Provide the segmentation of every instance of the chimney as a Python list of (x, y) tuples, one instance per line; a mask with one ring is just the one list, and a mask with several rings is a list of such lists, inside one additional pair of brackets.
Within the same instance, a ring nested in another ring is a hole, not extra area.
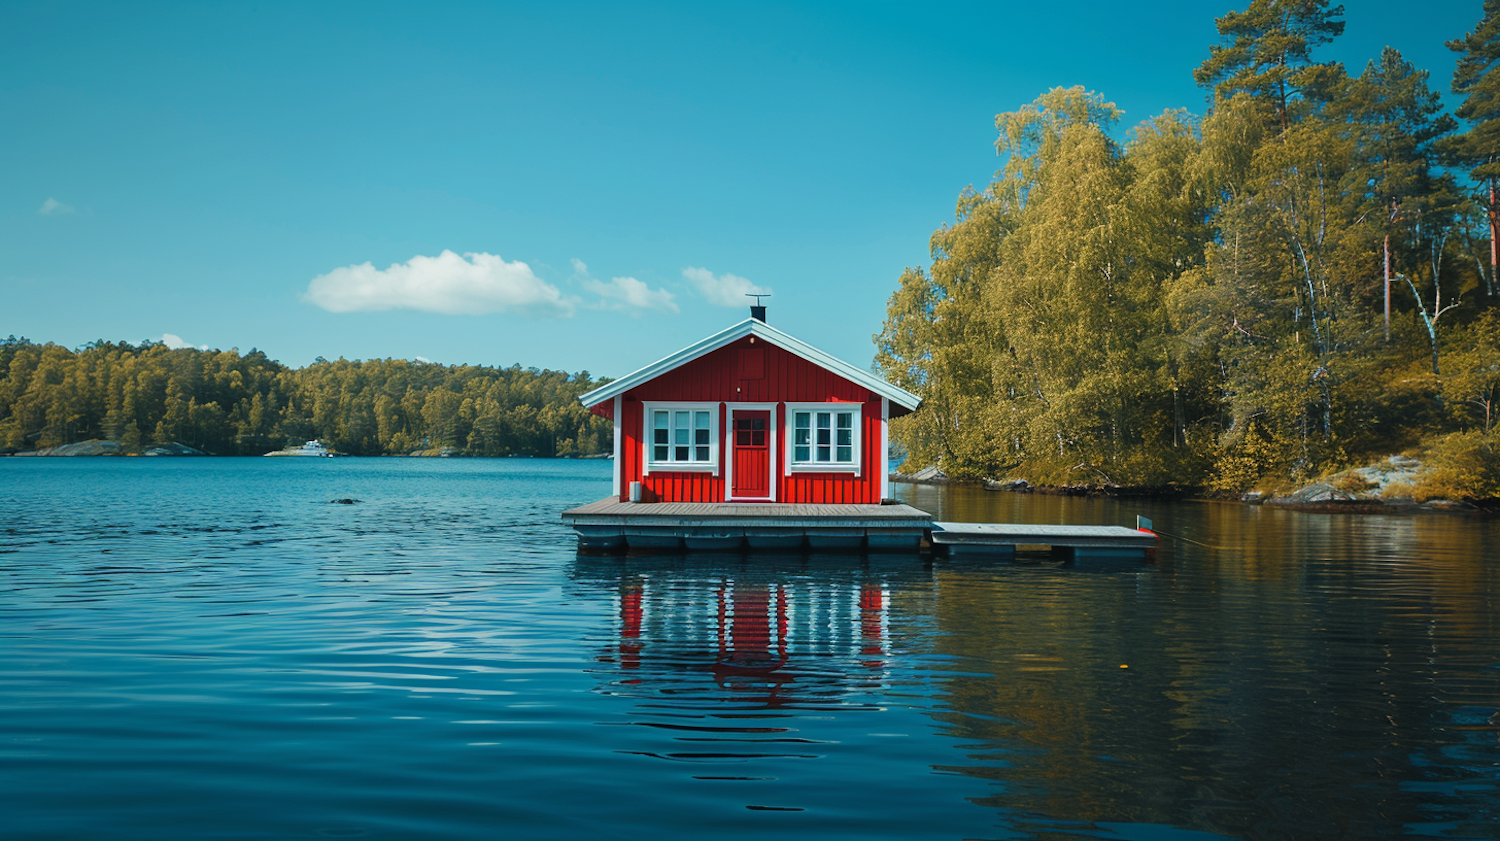
[(747, 297), (752, 297), (756, 299), (755, 304), (751, 305), (750, 309), (751, 313), (751, 318), (766, 324), (766, 308), (762, 303), (761, 298), (770, 296), (767, 294), (745, 293)]

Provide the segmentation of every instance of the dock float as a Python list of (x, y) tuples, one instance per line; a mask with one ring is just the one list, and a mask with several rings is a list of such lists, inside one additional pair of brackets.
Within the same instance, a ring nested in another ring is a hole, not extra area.
[(1066, 554), (1074, 557), (1141, 558), (1158, 543), (1156, 535), (1150, 532), (1118, 526), (1091, 526), (933, 522), (929, 537), (935, 551), (940, 550), (951, 556), (965, 555), (1012, 556), (1019, 546), (1047, 546), (1056, 554)]
[(578, 533), (580, 550), (598, 552), (634, 551), (639, 552), (774, 550), (913, 552), (926, 548), (949, 555), (1013, 557), (1018, 547), (1047, 546), (1055, 554), (1077, 557), (1141, 558), (1157, 544), (1152, 532), (1116, 526), (1087, 526), (934, 522), (929, 513), (905, 504), (853, 504), (622, 502), (613, 496), (563, 512), (562, 521)]

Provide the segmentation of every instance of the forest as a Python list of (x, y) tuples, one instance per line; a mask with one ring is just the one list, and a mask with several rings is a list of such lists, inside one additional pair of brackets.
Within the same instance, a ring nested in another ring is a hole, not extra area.
[[(1343, 8), (1321, 0), (1256, 0), (1215, 20), (1219, 36), (1193, 74), (1210, 104), (1202, 116), (1171, 109), (1118, 134), (1122, 111), (1099, 92), (1059, 87), (995, 119), (1001, 167), (988, 187), (961, 192), (954, 221), (931, 234), (931, 266), (905, 269), (878, 335), (876, 367), (890, 380), (923, 396), (923, 409), (893, 423), (893, 436), (909, 450), (911, 466), (939, 465), (953, 477), (1022, 477), (1034, 482), (1238, 492), (1288, 487), (1397, 454), (1416, 455), (1434, 468), (1427, 494), (1476, 499), (1500, 496), (1500, 463), (1495, 454), (1496, 398), (1500, 396), (1500, 297), (1496, 185), (1500, 161), (1500, 0), (1487, 0), (1472, 33), (1452, 33), (1457, 66), (1451, 79), (1435, 80), (1390, 47), (1354, 71), (1318, 56), (1344, 29)], [(1450, 114), (1439, 84), (1453, 93)]]
[(439, 364), (401, 360), (325, 361), (294, 370), (257, 351), (170, 349), (159, 343), (93, 342), (75, 351), (55, 344), (36, 344), (13, 336), (0, 341), (0, 447), (8, 451), (36, 449), (95, 439), (119, 442), (127, 452), (137, 452), (154, 444), (180, 443), (214, 455), (257, 455), (315, 438), (338, 451), (355, 455), (431, 454), (565, 456), (608, 452), (612, 444), (609, 423), (590, 414), (577, 397), (600, 384), (584, 372), (575, 375), (547, 370)]

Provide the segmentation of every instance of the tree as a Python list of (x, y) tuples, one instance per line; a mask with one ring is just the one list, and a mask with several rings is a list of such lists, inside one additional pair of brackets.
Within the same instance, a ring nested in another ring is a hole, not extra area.
[[(1346, 84), (1337, 109), (1358, 129), (1359, 155), (1350, 172), (1351, 191), (1367, 194), (1373, 215), (1382, 221), (1383, 311), (1384, 339), (1390, 341), (1391, 285), (1393, 278), (1393, 234), (1419, 240), (1424, 226), (1431, 237), (1448, 224), (1459, 199), (1449, 179), (1432, 175), (1433, 144), (1456, 127), (1455, 121), (1443, 111), (1440, 95), (1427, 87), (1428, 72), (1414, 68), (1396, 49), (1386, 46), (1378, 62), (1370, 61), (1362, 75)], [(1420, 243), (1413, 243), (1419, 255), (1423, 250)]]
[(1500, 177), (1500, 73), (1496, 73), (1496, 64), (1500, 59), (1500, 0), (1485, 0), (1483, 16), (1473, 32), (1447, 43), (1448, 48), (1460, 54), (1452, 81), (1452, 91), (1465, 98), (1456, 114), (1469, 124), (1469, 130), (1446, 139), (1442, 147), (1453, 164), (1464, 168), (1474, 184), (1482, 186), (1480, 201), (1488, 217), (1490, 247), (1489, 274), (1484, 280), (1487, 294), (1492, 296), (1500, 292), (1500, 278), (1495, 274), (1500, 267), (1500, 208), (1497, 204), (1496, 180)]
[(1210, 55), (1193, 74), (1198, 85), (1213, 88), (1216, 99), (1226, 99), (1241, 91), (1271, 101), (1282, 132), (1290, 126), (1289, 112), (1294, 98), (1327, 84), (1329, 74), (1337, 65), (1312, 63), (1311, 53), (1314, 48), (1328, 43), (1344, 31), (1343, 6), (1328, 7), (1328, 0), (1253, 0), (1244, 12), (1233, 11), (1215, 20), (1221, 43), (1210, 47)]
[(1450, 354), (1450, 374), (1443, 379), (1443, 390), (1448, 396), (1454, 409), (1479, 420), (1482, 432), (1488, 437), (1496, 424), (1497, 400), (1500, 396), (1500, 344), (1496, 341), (1500, 333), (1500, 319), (1492, 312), (1488, 312), (1466, 331), (1458, 333)]

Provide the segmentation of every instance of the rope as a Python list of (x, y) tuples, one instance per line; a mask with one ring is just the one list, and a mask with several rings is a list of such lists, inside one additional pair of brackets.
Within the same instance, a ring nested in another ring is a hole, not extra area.
[(1222, 550), (1222, 547), (1214, 546), (1207, 544), (1162, 530), (1158, 528), (1153, 528), (1152, 531), (1157, 534), (1169, 537), (1202, 547), (1214, 550)]

